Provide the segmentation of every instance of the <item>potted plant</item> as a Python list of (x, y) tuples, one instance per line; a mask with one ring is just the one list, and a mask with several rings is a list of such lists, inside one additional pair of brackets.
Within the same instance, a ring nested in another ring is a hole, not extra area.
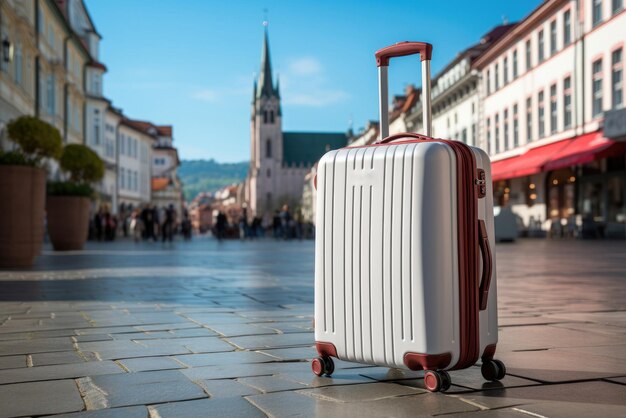
[(69, 144), (64, 147), (59, 163), (61, 169), (67, 180), (48, 182), (48, 194), (46, 207), (48, 224), (48, 232), (54, 249), (58, 251), (81, 250), (88, 236), (90, 201), (94, 194), (91, 184), (102, 179), (104, 172), (104, 164), (97, 154), (89, 148), (80, 144)]
[(32, 265), (36, 256), (40, 251), (43, 240), (44, 222), (46, 163), (48, 158), (58, 158), (62, 149), (62, 141), (60, 133), (55, 127), (32, 116), (22, 116), (7, 124), (7, 138), (15, 144), (12, 151), (0, 151), (0, 267), (22, 267)]

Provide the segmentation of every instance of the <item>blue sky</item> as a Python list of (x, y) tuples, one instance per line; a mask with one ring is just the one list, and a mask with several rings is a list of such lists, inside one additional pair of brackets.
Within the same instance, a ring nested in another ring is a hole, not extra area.
[[(434, 44), (432, 70), (434, 75), (461, 50), (479, 40), (481, 36), (506, 18), (510, 21), (520, 20), (539, 4), (540, 0), (487, 0), (341, 1), (319, 0), (315, 1), (179, 0), (84, 0), (102, 37), (100, 59), (109, 67), (105, 79), (105, 94), (130, 117), (150, 120), (159, 124), (173, 124), (176, 144), (183, 159), (212, 158), (222, 162), (249, 160), (249, 124), (253, 77), (259, 70), (262, 41), (264, 9), (268, 9), (270, 45), (274, 75), (279, 74), (283, 101), (283, 129), (291, 131), (346, 131), (351, 119), (356, 130), (370, 119), (377, 119), (377, 74), (373, 54), (377, 49), (402, 40), (426, 41)], [(404, 58), (396, 60), (390, 68), (390, 94), (401, 94), (405, 85), (411, 83), (420, 84), (419, 59)]]

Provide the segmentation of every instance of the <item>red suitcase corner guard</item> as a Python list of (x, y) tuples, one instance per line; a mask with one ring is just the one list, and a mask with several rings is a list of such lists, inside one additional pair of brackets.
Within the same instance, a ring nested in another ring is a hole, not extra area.
[(324, 357), (326, 356), (338, 358), (337, 356), (337, 352), (336, 348), (333, 343), (323, 342), (316, 342), (316, 348), (319, 355)]
[(422, 354), (409, 352), (404, 354), (403, 361), (405, 366), (411, 370), (441, 370), (446, 368), (450, 363), (452, 358), (451, 353), (435, 354)]

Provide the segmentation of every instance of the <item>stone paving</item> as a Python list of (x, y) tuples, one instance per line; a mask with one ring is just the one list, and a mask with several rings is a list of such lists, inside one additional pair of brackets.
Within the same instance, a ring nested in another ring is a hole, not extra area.
[(85, 252), (59, 254), (46, 250), (35, 267), (27, 271), (0, 271), (0, 417), (32, 416), (161, 418), (180, 417), (286, 417), (290, 416), (349, 417), (415, 416), (490, 417), (527, 417), (626, 416), (626, 242), (532, 241), (497, 246), (500, 340), (496, 357), (506, 362), (510, 374), (500, 383), (484, 383), (478, 367), (452, 372), (453, 385), (446, 394), (426, 392), (419, 373), (337, 361), (333, 378), (313, 376), (308, 360), (314, 357), (312, 326), (313, 298), (313, 242), (217, 242), (209, 238), (167, 247), (157, 244), (90, 244)]

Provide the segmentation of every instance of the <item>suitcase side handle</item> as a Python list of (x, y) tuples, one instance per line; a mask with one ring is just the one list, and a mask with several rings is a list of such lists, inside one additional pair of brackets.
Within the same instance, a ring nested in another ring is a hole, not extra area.
[(432, 44), (421, 42), (411, 42), (405, 41), (378, 50), (375, 54), (379, 76), (379, 84), (380, 138), (381, 140), (387, 137), (389, 133), (388, 90), (388, 67), (390, 58), (416, 54), (420, 54), (422, 65), (422, 111), (424, 131), (426, 136), (431, 136), (432, 132), (431, 88), (431, 72)]
[(484, 220), (478, 220), (479, 232), (479, 245), (482, 257), (482, 273), (481, 282), (479, 290), (479, 309), (484, 311), (487, 307), (488, 298), (493, 266), (493, 259), (486, 227)]

